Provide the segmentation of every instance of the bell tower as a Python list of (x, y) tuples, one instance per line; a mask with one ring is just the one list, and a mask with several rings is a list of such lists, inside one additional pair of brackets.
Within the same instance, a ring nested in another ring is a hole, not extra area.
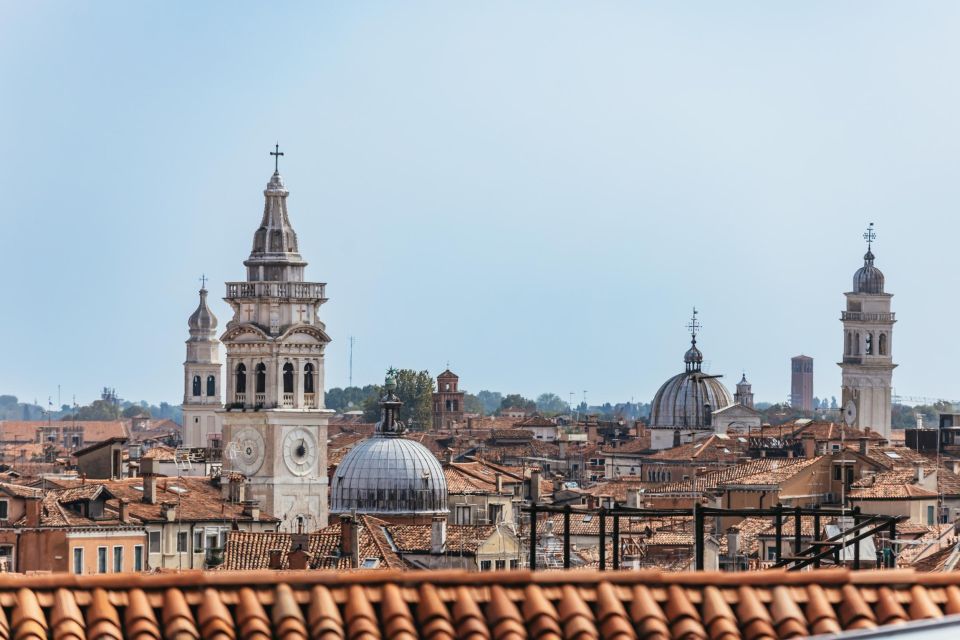
[(846, 293), (846, 309), (841, 316), (843, 328), (843, 359), (839, 365), (842, 370), (842, 405), (847, 411), (853, 410), (853, 426), (863, 429), (868, 427), (888, 437), (891, 429), (892, 373), (897, 365), (892, 362), (892, 333), (896, 315), (891, 310), (892, 294), (884, 292), (884, 275), (874, 264), (875, 258), (871, 246), (876, 237), (873, 222), (863, 236), (868, 245), (863, 266), (854, 273), (852, 292)]
[(207, 304), (206, 276), (203, 276), (199, 305), (188, 321), (190, 338), (186, 341), (186, 358), (184, 365), (183, 432), (185, 447), (221, 448), (221, 421), (218, 412), (222, 410), (221, 395), (221, 380), (220, 341), (216, 338), (217, 320)]
[[(326, 302), (324, 283), (304, 281), (306, 263), (299, 253), (297, 236), (290, 224), (287, 207), (288, 192), (276, 166), (264, 192), (265, 202), (261, 224), (254, 234), (252, 250), (245, 263), (247, 280), (226, 283), (226, 301), (235, 312), (221, 338), (226, 350), (226, 393), (223, 423), (225, 450), (223, 470), (242, 474), (249, 479), (250, 497), (259, 501), (264, 511), (281, 519), (280, 530), (292, 532), (315, 530), (327, 525), (327, 422), (330, 412), (324, 408), (324, 350), (330, 340), (319, 317), (319, 307)], [(272, 154), (277, 160), (283, 155), (278, 148)]]

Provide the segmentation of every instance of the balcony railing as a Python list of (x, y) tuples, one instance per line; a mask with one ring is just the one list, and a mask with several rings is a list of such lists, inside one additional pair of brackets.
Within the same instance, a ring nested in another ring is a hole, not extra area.
[(265, 405), (266, 401), (266, 393), (256, 393), (254, 397), (254, 401), (255, 405), (261, 407)]
[(282, 402), (284, 407), (293, 407), (294, 403), (294, 394), (290, 393), (284, 393), (282, 396)]
[(302, 300), (325, 300), (325, 283), (291, 282), (282, 282), (265, 281), (261, 282), (230, 282), (226, 283), (227, 298), (284, 298)]
[(304, 404), (306, 408), (316, 408), (316, 395), (312, 393), (304, 393)]
[(857, 312), (851, 312), (843, 311), (841, 319), (843, 321), (876, 322), (895, 322), (895, 313), (879, 313)]
[(246, 393), (235, 393), (235, 402), (239, 404), (245, 404), (246, 402)]

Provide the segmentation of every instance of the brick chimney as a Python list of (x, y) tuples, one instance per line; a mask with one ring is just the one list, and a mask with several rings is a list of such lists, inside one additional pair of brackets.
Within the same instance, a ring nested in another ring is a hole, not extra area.
[(531, 503), (539, 503), (541, 498), (540, 491), (540, 471), (535, 469), (531, 471), (530, 478), (530, 490), (529, 494)]
[(303, 549), (294, 549), (287, 554), (287, 568), (291, 570), (306, 570), (308, 567), (311, 554)]
[(805, 433), (801, 436), (804, 452), (804, 458), (811, 459), (816, 457), (816, 441), (814, 435), (811, 433)]
[(269, 568), (272, 570), (278, 570), (282, 569), (282, 564), (284, 553), (281, 549), (270, 549), (268, 553), (269, 553)]
[(259, 521), (260, 517), (260, 512), (258, 500), (245, 500), (243, 503), (243, 509), (242, 511), (243, 515), (251, 518), (255, 522)]
[(350, 515), (340, 515), (341, 535), (340, 553), (351, 558), (351, 568), (359, 568), (359, 528), (354, 517)]
[(37, 496), (30, 496), (25, 499), (25, 523), (27, 527), (39, 527), (40, 523), (41, 501), (41, 497)]
[(431, 554), (438, 555), (445, 553), (446, 541), (446, 526), (447, 522), (445, 517), (441, 516), (437, 516), (432, 519), (431, 528)]
[(868, 455), (869, 449), (869, 437), (861, 437), (858, 439), (859, 443), (859, 453), (864, 456)]
[(141, 462), (141, 474), (143, 478), (143, 503), (156, 504), (157, 500), (157, 475), (155, 471), (155, 460), (151, 459), (143, 459)]
[(121, 498), (119, 501), (119, 512), (118, 519), (121, 524), (125, 524), (129, 522), (128, 507), (128, 500)]

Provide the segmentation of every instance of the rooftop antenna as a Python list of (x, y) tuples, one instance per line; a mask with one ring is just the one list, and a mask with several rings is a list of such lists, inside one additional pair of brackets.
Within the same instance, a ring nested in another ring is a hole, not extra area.
[(353, 352), (356, 339), (354, 336), (350, 336), (349, 339), (350, 352), (349, 355), (349, 381), (348, 386), (351, 387), (353, 386)]

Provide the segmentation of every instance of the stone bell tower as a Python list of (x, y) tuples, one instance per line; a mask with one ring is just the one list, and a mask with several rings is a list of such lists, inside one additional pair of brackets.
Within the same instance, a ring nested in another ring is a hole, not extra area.
[(842, 314), (844, 348), (842, 362), (838, 364), (842, 370), (842, 408), (853, 417), (852, 426), (862, 429), (869, 427), (887, 437), (891, 433), (892, 372), (897, 365), (892, 362), (892, 333), (896, 315), (891, 310), (892, 294), (884, 292), (884, 275), (874, 264), (875, 257), (872, 251), (872, 243), (876, 237), (872, 222), (863, 237), (868, 242), (868, 250), (864, 257), (864, 265), (854, 273), (853, 291), (846, 293), (846, 309)]
[[(319, 317), (319, 308), (326, 300), (324, 283), (304, 281), (306, 263), (299, 253), (297, 236), (288, 218), (287, 199), (289, 194), (276, 167), (264, 191), (265, 203), (261, 224), (254, 234), (252, 251), (245, 263), (247, 280), (226, 283), (226, 301), (235, 312), (221, 338), (226, 350), (226, 392), (224, 418), (224, 470), (248, 477), (250, 498), (258, 500), (264, 511), (281, 519), (281, 530), (293, 532), (315, 530), (327, 525), (327, 422), (330, 412), (324, 408), (324, 350), (330, 340)], [(278, 149), (270, 155), (282, 156)]]
[(217, 320), (207, 305), (207, 291), (204, 282), (200, 292), (200, 300), (197, 308), (188, 320), (189, 338), (186, 342), (186, 358), (184, 366), (183, 430), (185, 447), (220, 448), (221, 444), (221, 382), (222, 365), (220, 359), (220, 341), (216, 338)]

